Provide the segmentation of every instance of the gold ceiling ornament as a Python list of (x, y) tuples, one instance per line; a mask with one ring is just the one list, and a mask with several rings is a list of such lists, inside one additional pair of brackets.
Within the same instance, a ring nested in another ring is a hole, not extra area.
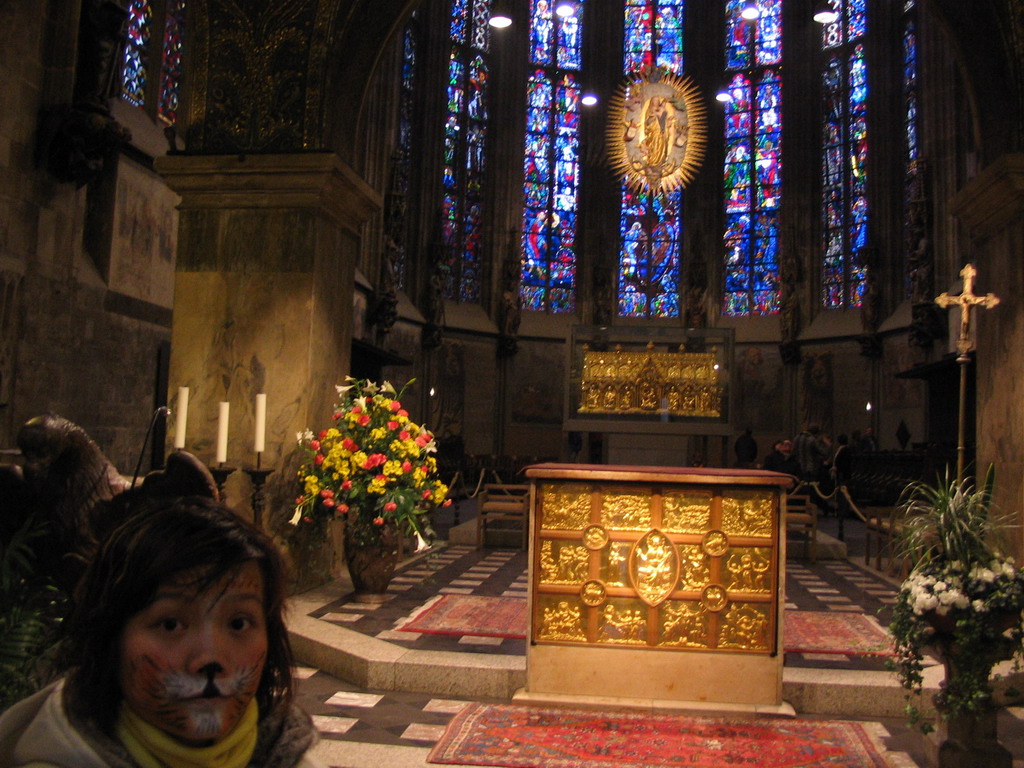
[(704, 159), (707, 140), (707, 111), (698, 88), (690, 78), (678, 76), (663, 67), (649, 67), (627, 77), (610, 101), (607, 137), (609, 160), (615, 173), (622, 176), (626, 184), (637, 190), (646, 189), (654, 193), (667, 192), (686, 185), (694, 178)]

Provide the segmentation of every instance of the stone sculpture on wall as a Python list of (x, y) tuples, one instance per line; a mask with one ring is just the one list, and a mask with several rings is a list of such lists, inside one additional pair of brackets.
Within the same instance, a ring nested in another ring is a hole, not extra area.
[(518, 332), (521, 320), (521, 303), (520, 288), (521, 280), (519, 255), (515, 248), (511, 247), (503, 265), (501, 292), (501, 303), (499, 321), (500, 332), (497, 351), (499, 357), (509, 357), (515, 355), (518, 349)]

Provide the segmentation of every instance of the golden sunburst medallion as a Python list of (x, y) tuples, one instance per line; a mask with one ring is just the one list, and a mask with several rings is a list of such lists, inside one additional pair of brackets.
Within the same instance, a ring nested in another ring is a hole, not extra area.
[(610, 162), (615, 173), (622, 176), (626, 184), (637, 190), (646, 189), (654, 193), (667, 192), (686, 185), (694, 178), (704, 158), (707, 140), (707, 112), (698, 88), (689, 78), (677, 76), (663, 67), (649, 67), (627, 77), (610, 102), (607, 140)]

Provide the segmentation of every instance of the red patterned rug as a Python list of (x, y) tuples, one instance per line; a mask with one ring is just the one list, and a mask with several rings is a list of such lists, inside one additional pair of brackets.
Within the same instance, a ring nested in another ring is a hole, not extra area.
[(770, 717), (729, 719), (697, 716), (483, 704), (474, 702), (457, 714), (431, 752), (427, 762), (442, 764), (497, 766), (504, 768), (649, 768), (663, 767), (714, 768), (745, 765), (763, 768), (887, 768), (879, 738), (873, 734), (872, 725), (846, 721), (806, 720)]
[(526, 599), (463, 595), (443, 595), (429, 602), (400, 627), (400, 631), (447, 635), (462, 635), (507, 638), (524, 638), (528, 621)]
[(850, 612), (785, 611), (784, 644), (786, 652), (878, 656), (892, 655), (892, 642), (888, 634), (877, 622), (862, 614)]
[[(443, 595), (430, 602), (398, 629), (402, 631), (457, 636), (462, 635), (509, 638), (525, 638), (528, 619), (525, 599), (466, 595)], [(847, 612), (786, 611), (784, 615), (785, 625), (785, 651), (790, 652), (880, 656), (892, 653), (887, 633), (878, 624), (862, 614)]]

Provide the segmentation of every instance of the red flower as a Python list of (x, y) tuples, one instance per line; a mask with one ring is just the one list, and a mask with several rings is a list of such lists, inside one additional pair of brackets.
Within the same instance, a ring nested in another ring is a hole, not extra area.
[(346, 450), (352, 452), (356, 452), (359, 448), (358, 444), (350, 438), (344, 438), (342, 442), (342, 447)]
[(375, 479), (377, 482), (382, 484), (387, 482), (387, 476), (383, 474), (380, 474), (375, 477)]
[(305, 516), (302, 518), (304, 522), (308, 523), (312, 523), (313, 521), (311, 517), (309, 516)]
[(376, 517), (373, 521), (374, 525), (382, 526), (385, 522), (383, 517)]
[(388, 429), (393, 430), (397, 429), (399, 426), (399, 422), (395, 421), (388, 421), (387, 424)]
[(338, 514), (346, 514), (349, 510), (349, 506), (343, 503), (342, 504), (338, 504), (337, 509)]
[(386, 502), (383, 507), (384, 511), (389, 512), (394, 512), (397, 508), (397, 504), (394, 502)]
[(330, 499), (334, 497), (334, 492), (330, 489), (324, 489), (320, 491), (320, 495), (326, 499)]
[(345, 491), (351, 490), (352, 486), (352, 484), (350, 480), (346, 480), (342, 482), (341, 489)]
[(357, 422), (360, 426), (364, 426), (368, 425), (371, 421), (370, 416), (366, 414), (362, 414), (359, 418)]
[(401, 417), (408, 418), (409, 415), (407, 411), (403, 409), (403, 410), (398, 411), (398, 415)]
[(362, 412), (362, 409), (358, 406), (353, 406), (350, 411), (350, 413), (354, 414), (358, 414)]
[(324, 461), (325, 457), (321, 454), (318, 453), (315, 457), (315, 464), (318, 466), (322, 465)]
[(444, 501), (442, 506), (447, 507), (451, 506), (453, 502), (452, 503), (452, 499), (449, 498)]
[(425, 446), (429, 443), (429, 437), (422, 434), (417, 437), (415, 441), (417, 445), (421, 448)]
[(326, 498), (322, 501), (322, 505), (329, 508), (329, 507), (333, 507), (336, 503), (332, 500), (334, 499)]
[(327, 434), (327, 430), (322, 430), (319, 434), (318, 436), (319, 440), (322, 440), (326, 438)]
[(316, 451), (320, 450), (320, 440), (311, 440), (309, 446), (311, 450)]
[(340, 419), (343, 415), (344, 414), (340, 411), (336, 411), (333, 415), (333, 419), (336, 421)]
[(404, 461), (401, 466), (403, 473), (408, 473), (412, 471), (412, 464), (408, 461)]
[(391, 410), (395, 412), (401, 412), (402, 407), (399, 401), (392, 401), (390, 405)]
[(294, 500), (297, 505), (301, 504), (305, 501), (304, 496), (299, 496)]
[(422, 497), (423, 499), (427, 499), (431, 498), (432, 494), (432, 493), (429, 489), (422, 491)]
[(410, 435), (408, 431), (403, 430), (399, 433), (399, 437), (402, 441), (406, 441), (410, 439)]

